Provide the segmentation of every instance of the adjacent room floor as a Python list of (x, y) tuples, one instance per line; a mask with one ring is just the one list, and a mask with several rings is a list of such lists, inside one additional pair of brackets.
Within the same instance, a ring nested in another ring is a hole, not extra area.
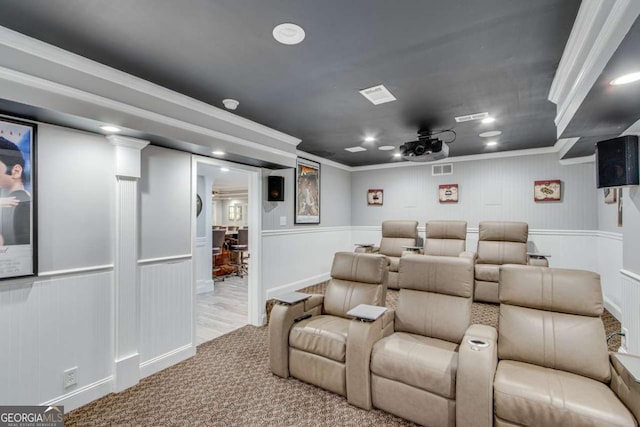
[(196, 295), (196, 340), (198, 345), (211, 340), (246, 325), (248, 312), (248, 278), (245, 274), (243, 278), (236, 276), (227, 276), (224, 281), (215, 281), (213, 291), (203, 293)]

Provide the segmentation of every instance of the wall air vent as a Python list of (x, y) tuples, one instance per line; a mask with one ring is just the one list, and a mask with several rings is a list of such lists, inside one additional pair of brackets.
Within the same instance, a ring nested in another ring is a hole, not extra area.
[(436, 176), (451, 175), (453, 174), (453, 165), (454, 164), (450, 163), (448, 164), (444, 164), (432, 165), (432, 176)]
[(459, 123), (464, 122), (476, 120), (480, 120), (489, 117), (489, 113), (487, 112), (481, 112), (483, 113), (478, 113), (467, 115), (455, 117), (455, 121)]
[(361, 90), (359, 92), (372, 103), (375, 105), (377, 105), (393, 101), (396, 101), (396, 99), (383, 84), (376, 86)]

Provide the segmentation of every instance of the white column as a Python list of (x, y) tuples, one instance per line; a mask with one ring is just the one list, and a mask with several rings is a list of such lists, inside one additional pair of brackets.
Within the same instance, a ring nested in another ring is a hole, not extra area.
[(115, 391), (119, 392), (138, 383), (140, 378), (139, 341), (140, 286), (138, 266), (138, 183), (141, 169), (140, 152), (150, 142), (142, 140), (114, 135), (109, 135), (107, 140), (115, 146), (116, 158), (116, 206), (115, 249), (114, 262), (115, 266), (114, 301), (114, 359)]

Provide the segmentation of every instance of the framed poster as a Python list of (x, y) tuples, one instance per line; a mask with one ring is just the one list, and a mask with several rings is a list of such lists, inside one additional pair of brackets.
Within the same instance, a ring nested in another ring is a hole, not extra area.
[(36, 128), (34, 124), (8, 119), (0, 118), (0, 279), (34, 275), (37, 269), (36, 255), (35, 210), (35, 152)]
[(534, 181), (534, 201), (536, 202), (561, 201), (561, 180), (546, 180), (544, 181)]
[(368, 205), (375, 205), (382, 206), (383, 204), (383, 189), (369, 189), (367, 193), (367, 201)]
[(295, 193), (295, 203), (294, 224), (320, 224), (320, 164), (303, 158), (298, 158), (296, 166)]
[(439, 203), (458, 203), (459, 197), (458, 184), (445, 184), (443, 185), (439, 185)]

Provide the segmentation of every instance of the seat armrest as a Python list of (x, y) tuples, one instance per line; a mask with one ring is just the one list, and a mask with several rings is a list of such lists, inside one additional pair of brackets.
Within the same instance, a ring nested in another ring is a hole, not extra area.
[(637, 380), (640, 376), (637, 368), (640, 366), (640, 356), (627, 354), (610, 353), (611, 369), (611, 388), (618, 397), (633, 414), (637, 420), (640, 420), (640, 384)]
[(310, 298), (304, 301), (304, 311), (312, 314), (313, 315), (318, 315), (322, 314), (322, 308), (324, 299), (324, 295), (320, 294), (311, 294)]
[(385, 313), (373, 322), (365, 322), (355, 319), (350, 322), (347, 338), (346, 357), (346, 379), (347, 399), (349, 403), (358, 407), (368, 410), (372, 408), (371, 397), (370, 366), (370, 359), (373, 346), (377, 341), (393, 332), (393, 328), (394, 310), (387, 310)]
[(548, 267), (549, 263), (547, 257), (542, 255), (534, 255), (528, 254), (527, 257), (527, 265), (534, 266), (544, 267)]
[(458, 257), (462, 258), (466, 258), (471, 259), (475, 264), (475, 262), (477, 258), (477, 254), (476, 252), (468, 251), (464, 251), (459, 254)]
[(497, 354), (497, 332), (495, 328), (485, 325), (471, 325), (467, 330), (459, 348), (458, 363), (456, 382), (456, 424), (475, 427), (493, 427), (493, 382), (498, 361)]
[(305, 303), (308, 301), (302, 301), (292, 305), (287, 305), (277, 304), (273, 306), (270, 317), (269, 326), (269, 355), (270, 367), (273, 374), (286, 378), (289, 377), (288, 351), (289, 343), (289, 332), (295, 320), (305, 313)]

